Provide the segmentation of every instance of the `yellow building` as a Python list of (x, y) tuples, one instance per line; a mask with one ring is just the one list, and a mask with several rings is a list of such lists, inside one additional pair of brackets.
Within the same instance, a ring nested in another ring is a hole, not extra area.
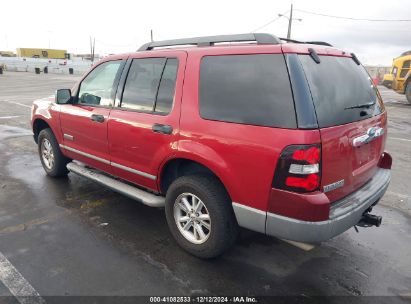
[(65, 59), (66, 57), (67, 51), (65, 50), (45, 49), (27, 48), (17, 48), (17, 56), (20, 57), (40, 58), (61, 59)]

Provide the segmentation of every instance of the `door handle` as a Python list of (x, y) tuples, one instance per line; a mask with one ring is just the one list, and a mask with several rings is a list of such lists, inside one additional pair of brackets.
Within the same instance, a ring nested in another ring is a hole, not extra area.
[(173, 129), (172, 126), (168, 125), (157, 124), (157, 123), (152, 126), (152, 131), (156, 133), (160, 133), (169, 135), (172, 134)]
[(103, 123), (105, 119), (103, 115), (92, 114), (91, 116), (91, 120), (99, 123)]

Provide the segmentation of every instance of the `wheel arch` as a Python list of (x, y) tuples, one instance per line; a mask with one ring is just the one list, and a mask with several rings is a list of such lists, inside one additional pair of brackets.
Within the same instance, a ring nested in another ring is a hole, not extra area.
[(173, 181), (182, 176), (185, 176), (193, 174), (209, 174), (214, 176), (221, 184), (224, 188), (231, 199), (232, 199), (230, 188), (221, 174), (219, 174), (219, 170), (210, 166), (207, 162), (197, 158), (189, 157), (185, 155), (185, 156), (174, 157), (167, 160), (162, 166), (159, 172), (159, 178), (158, 185), (161, 193), (165, 195), (169, 187)]
[(49, 123), (45, 120), (41, 118), (37, 118), (33, 121), (32, 130), (33, 128), (34, 138), (35, 142), (38, 143), (38, 137), (40, 133), (43, 129), (50, 128), (54, 134), (55, 134)]

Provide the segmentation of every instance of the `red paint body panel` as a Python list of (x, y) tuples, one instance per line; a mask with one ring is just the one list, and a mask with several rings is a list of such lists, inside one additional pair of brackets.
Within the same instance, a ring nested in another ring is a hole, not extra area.
[[(61, 131), (63, 135), (65, 134), (73, 136), (74, 140), (70, 140), (63, 137), (63, 145), (76, 149), (103, 159), (110, 161), (110, 157), (108, 149), (107, 133), (108, 119), (110, 113), (110, 109), (77, 104), (71, 105), (71, 104), (61, 106), (60, 121), (61, 119)], [(67, 150), (65, 150), (65, 154), (69, 157), (78, 160), (98, 169), (111, 173), (111, 166), (100, 161), (94, 160), (92, 159)], [(103, 123), (99, 123), (91, 120), (91, 114), (103, 115), (105, 119)]]
[(60, 131), (60, 117), (59, 119), (60, 111), (60, 106), (54, 103), (54, 96), (49, 97), (37, 100), (34, 102), (31, 111), (31, 118), (32, 130), (36, 121), (41, 120), (45, 122), (49, 125), (56, 137), (58, 141), (62, 140), (62, 134)]
[[(327, 196), (331, 202), (339, 199), (349, 194), (357, 189), (367, 182), (375, 173), (381, 156), (384, 150), (387, 133), (387, 126), (386, 111), (383, 114), (361, 121), (333, 127), (320, 129), (322, 141), (322, 186), (328, 185), (343, 179), (345, 182), (343, 187), (334, 190), (326, 193)], [(355, 148), (352, 143), (354, 138), (358, 137), (367, 133), (367, 130), (372, 127), (382, 127), (384, 130), (384, 134), (367, 144)]]
[(311, 221), (320, 221), (329, 220), (330, 202), (327, 196), (323, 192), (317, 191), (311, 193), (305, 194), (296, 193), (278, 189), (271, 189), (269, 200), (268, 212), (302, 220)]

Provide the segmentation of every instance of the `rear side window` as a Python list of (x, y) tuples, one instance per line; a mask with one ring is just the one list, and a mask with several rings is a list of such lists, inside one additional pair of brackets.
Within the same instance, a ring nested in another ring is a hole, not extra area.
[(178, 60), (172, 58), (168, 59), (164, 58), (145, 58), (143, 59), (134, 59), (129, 71), (123, 93), (121, 107), (143, 112), (155, 112), (161, 114), (167, 114), (171, 111), (174, 99), (175, 85), (178, 66)]
[(177, 72), (178, 68), (178, 59), (168, 59), (164, 69), (160, 83), (156, 102), (155, 107), (155, 112), (162, 113), (168, 113), (171, 111), (173, 103), (175, 90)]
[(296, 117), (289, 79), (283, 54), (259, 54), (257, 55), (240, 55), (206, 56), (201, 60), (200, 81), (200, 114), (202, 118), (206, 119), (253, 125), (286, 128), (296, 128)]
[(383, 107), (375, 89), (368, 75), (363, 66), (356, 64), (352, 58), (329, 56), (320, 56), (321, 61), (318, 65), (309, 55), (300, 55), (299, 57), (304, 69), (309, 85), (313, 99), (317, 116), (319, 127), (326, 127), (339, 125), (353, 122), (369, 118), (382, 112)]

